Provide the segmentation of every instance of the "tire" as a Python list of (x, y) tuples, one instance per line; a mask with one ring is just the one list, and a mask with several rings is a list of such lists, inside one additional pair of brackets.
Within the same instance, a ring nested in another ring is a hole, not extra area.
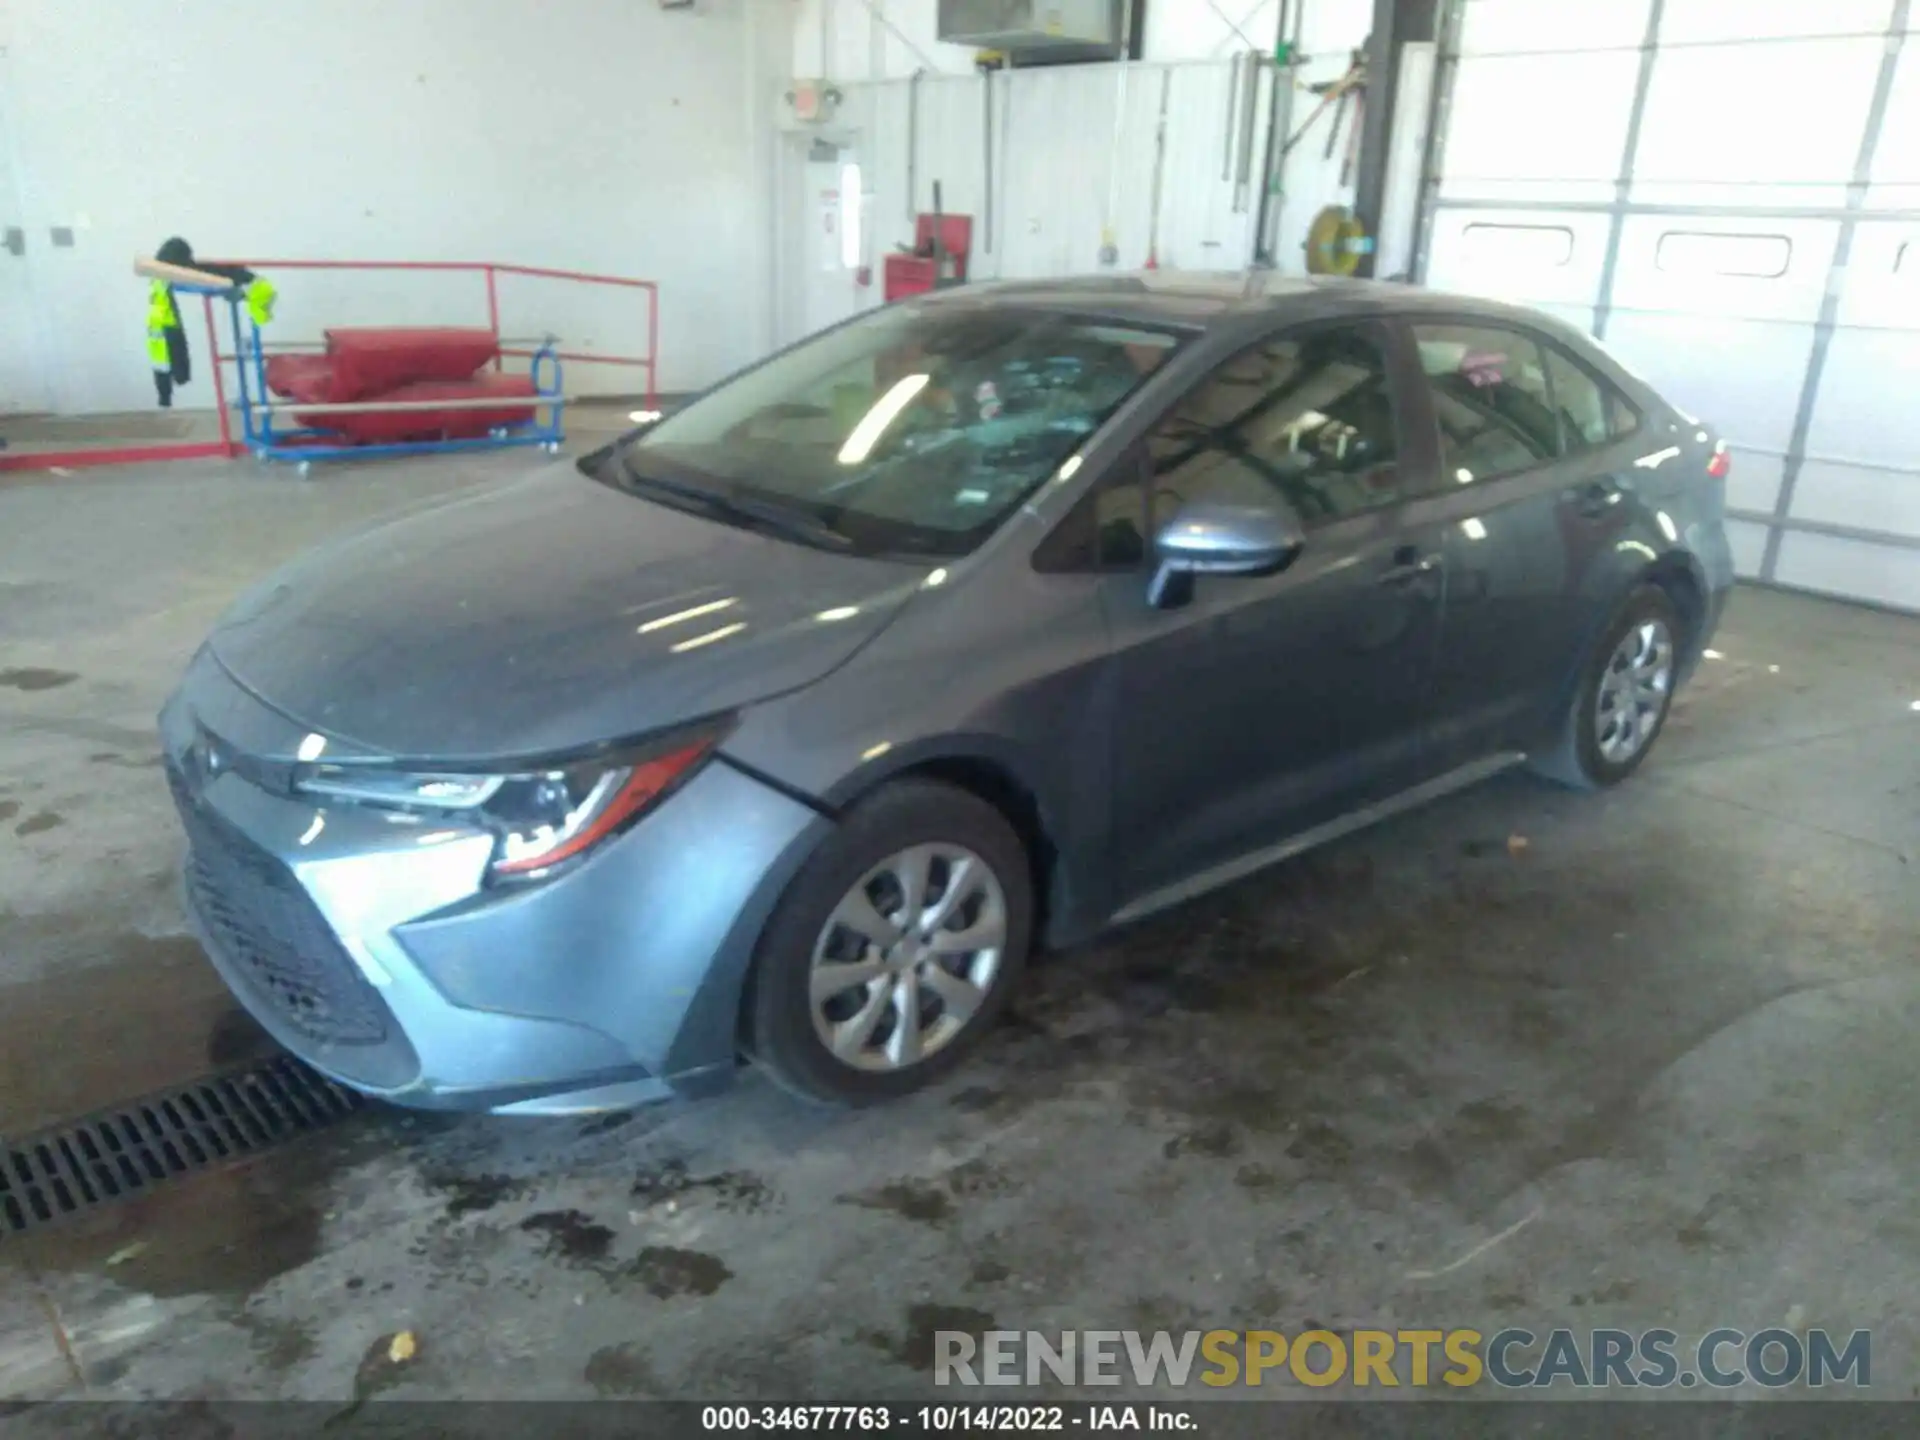
[[(886, 786), (855, 806), (792, 881), (773, 911), (757, 948), (744, 1015), (747, 1053), (784, 1088), (813, 1102), (844, 1106), (872, 1104), (916, 1091), (958, 1066), (991, 1028), (1024, 970), (1034, 921), (1030, 858), (1015, 831), (995, 808), (965, 790), (930, 781), (908, 780)], [(906, 886), (919, 875), (923, 924), (902, 942), (896, 918), (906, 912)], [(815, 970), (830, 965), (849, 986), (816, 985)], [(914, 1036), (903, 1029), (908, 1004), (922, 1017)], [(967, 939), (991, 941), (999, 943), (966, 949)], [(927, 935), (946, 953), (928, 952)]]
[[(1632, 592), (1581, 667), (1577, 685), (1549, 749), (1531, 759), (1532, 768), (1547, 778), (1576, 789), (1595, 790), (1619, 783), (1637, 769), (1655, 744), (1670, 711), (1684, 631), (1674, 606), (1662, 588), (1648, 583)], [(1632, 701), (1631, 738), (1619, 721), (1629, 710), (1622, 700)], [(1611, 694), (1612, 704), (1603, 707), (1603, 690)], [(1644, 657), (1637, 664), (1628, 652)], [(1664, 646), (1664, 660), (1655, 653)]]

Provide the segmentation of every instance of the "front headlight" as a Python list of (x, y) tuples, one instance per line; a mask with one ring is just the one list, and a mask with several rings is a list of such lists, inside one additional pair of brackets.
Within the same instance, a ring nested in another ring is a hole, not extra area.
[(341, 799), (422, 812), (454, 812), (493, 831), (497, 838), (489, 873), (506, 879), (542, 873), (585, 852), (631, 824), (685, 780), (709, 757), (725, 734), (724, 726), (707, 726), (633, 750), (510, 773), (408, 772), (349, 765), (313, 765), (299, 772), (294, 789), (313, 798)]

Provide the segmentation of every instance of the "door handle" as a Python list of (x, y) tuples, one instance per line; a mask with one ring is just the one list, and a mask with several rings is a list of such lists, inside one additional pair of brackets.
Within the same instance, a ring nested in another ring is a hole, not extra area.
[(1591, 518), (1603, 516), (1611, 505), (1617, 504), (1623, 495), (1632, 488), (1629, 484), (1619, 479), (1608, 477), (1587, 482), (1566, 492), (1565, 498), (1580, 515)]
[(1438, 570), (1442, 557), (1436, 553), (1421, 554), (1414, 546), (1400, 546), (1394, 551), (1391, 566), (1377, 578), (1380, 585), (1406, 585)]

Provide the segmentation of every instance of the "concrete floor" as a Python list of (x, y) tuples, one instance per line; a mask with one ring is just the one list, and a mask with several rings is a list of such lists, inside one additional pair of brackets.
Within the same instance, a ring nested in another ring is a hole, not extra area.
[[(1920, 1017), (1920, 622), (1802, 597), (1746, 590), (1643, 774), (1607, 796), (1576, 796), (1511, 776), (1041, 967), (979, 1062), (929, 1095), (857, 1116), (807, 1111), (752, 1076), (721, 1100), (581, 1123), (368, 1116), (242, 1167), (163, 1187), (143, 1201), (0, 1245), (0, 1397), (672, 1396), (867, 1399), (925, 1393), (935, 1329), (1600, 1325), (1872, 1328), (1875, 1394), (1919, 1395), (1920, 1092), (1912, 1042)], [(152, 713), (215, 613), (248, 581), (320, 538), (430, 497), (522, 472), (531, 457), (331, 470), (304, 483), (242, 465), (177, 465), (0, 483), (0, 1132), (15, 1134), (246, 1055), (260, 1044), (182, 931), (171, 888), (180, 845), (157, 767)], [(420, 1345), (404, 1367), (379, 1360), (401, 1329)]]

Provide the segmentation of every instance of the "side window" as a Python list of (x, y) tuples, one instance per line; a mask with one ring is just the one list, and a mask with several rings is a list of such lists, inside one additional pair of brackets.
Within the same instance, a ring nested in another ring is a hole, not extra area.
[(1037, 570), (1053, 573), (1077, 573), (1137, 569), (1147, 556), (1146, 494), (1140, 457), (1137, 451), (1117, 463), (1034, 550), (1033, 563)]
[(1611, 438), (1621, 438), (1632, 434), (1640, 428), (1642, 418), (1640, 412), (1619, 392), (1608, 389), (1609, 434)]
[(1558, 427), (1548, 399), (1545, 365), (1538, 342), (1520, 332), (1488, 326), (1425, 323), (1412, 326), (1424, 372), (1429, 380), (1440, 430), (1443, 470), (1462, 483), (1523, 470), (1558, 457)]
[(1228, 360), (1177, 405), (1155, 428), (1146, 441), (1151, 465), (1152, 525), (1161, 524), (1183, 504), (1203, 498), (1254, 501), (1278, 491), (1309, 528), (1394, 503), (1401, 498), (1395, 425), (1384, 355), (1366, 332), (1351, 326), (1265, 341)]
[(1638, 426), (1638, 415), (1620, 393), (1551, 345), (1545, 349), (1556, 409), (1560, 416), (1565, 447), (1569, 453), (1601, 446), (1632, 432)]
[(1572, 452), (1605, 444), (1611, 436), (1608, 394), (1601, 384), (1557, 350), (1548, 348), (1547, 363), (1551, 378), (1555, 403), (1560, 414), (1567, 451)]

